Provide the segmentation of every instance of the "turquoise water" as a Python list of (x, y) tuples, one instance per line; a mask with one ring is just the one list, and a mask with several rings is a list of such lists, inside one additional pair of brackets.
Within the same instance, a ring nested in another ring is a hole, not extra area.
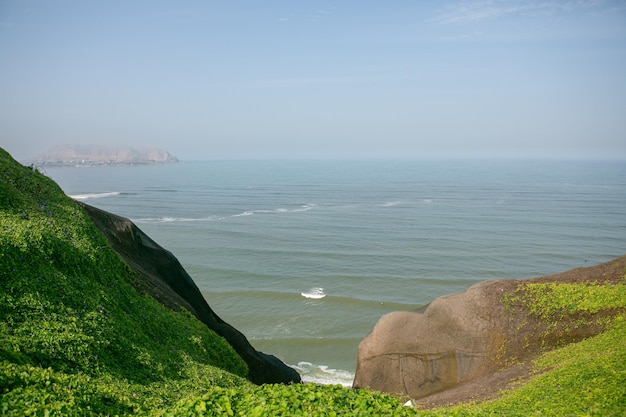
[(484, 279), (528, 278), (604, 262), (626, 253), (626, 162), (531, 161), (328, 161), (232, 161), (186, 162), (170, 165), (137, 167), (45, 168), (46, 173), (58, 182), (67, 194), (110, 212), (128, 217), (181, 261), (218, 315), (244, 333), (257, 349), (272, 354), (297, 367), (306, 379), (349, 384), (355, 368), (358, 342), (367, 335), (381, 315), (391, 311), (417, 309), (439, 296), (463, 290)]

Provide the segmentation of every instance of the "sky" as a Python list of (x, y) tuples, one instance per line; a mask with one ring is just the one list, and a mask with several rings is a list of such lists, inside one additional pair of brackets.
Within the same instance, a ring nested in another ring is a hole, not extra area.
[(19, 160), (27, 160), (58, 144), (105, 144), (162, 147), (182, 160), (325, 158), (507, 158), (626, 159), (626, 1), (582, 0), (578, 1), (482, 0), (454, 1), (308, 1), (0, 0), (0, 145)]

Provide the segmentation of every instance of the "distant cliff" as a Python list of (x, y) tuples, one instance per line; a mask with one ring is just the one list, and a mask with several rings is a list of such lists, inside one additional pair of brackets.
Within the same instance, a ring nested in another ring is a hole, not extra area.
[(85, 166), (120, 165), (162, 164), (169, 163), (178, 162), (178, 159), (165, 150), (154, 147), (136, 147), (105, 145), (62, 145), (50, 149), (36, 158), (33, 162), (38, 165), (69, 166)]

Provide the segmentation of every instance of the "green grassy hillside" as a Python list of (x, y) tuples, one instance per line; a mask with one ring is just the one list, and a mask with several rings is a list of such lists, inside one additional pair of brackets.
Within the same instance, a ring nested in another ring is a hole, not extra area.
[[(138, 294), (131, 285), (135, 277), (76, 203), (65, 195), (55, 183), (35, 170), (21, 165), (0, 148), (0, 415), (126, 415), (130, 414), (169, 415), (192, 415), (205, 408), (218, 412), (237, 398), (254, 398), (255, 413), (261, 408), (283, 407), (286, 399), (297, 395), (302, 403), (309, 403), (310, 412), (317, 408), (401, 407), (395, 398), (335, 388), (319, 391), (315, 388), (274, 386), (256, 387), (248, 382), (246, 365), (226, 342), (187, 312), (172, 312), (147, 296)], [(320, 402), (320, 395), (333, 396), (337, 390), (336, 400)]]
[[(399, 399), (370, 391), (309, 384), (256, 386), (246, 381), (247, 367), (227, 343), (188, 313), (170, 311), (145, 295), (138, 294), (131, 285), (135, 277), (76, 203), (65, 195), (54, 182), (32, 169), (17, 163), (0, 148), (0, 416), (47, 415), (152, 415), (156, 416), (225, 415), (250, 416), (275, 415), (384, 415), (407, 416), (419, 414), (439, 415), (623, 415), (626, 405), (626, 325), (622, 316), (607, 321), (609, 330), (602, 335), (547, 354), (535, 363), (537, 375), (524, 385), (495, 402), (425, 411), (404, 407)], [(594, 300), (594, 309), (607, 300), (615, 311), (626, 307), (625, 285), (615, 285)], [(561, 298), (547, 299), (529, 291), (526, 301), (551, 309)]]
[(36, 171), (18, 164), (2, 150), (0, 156), (0, 320), (0, 386), (2, 413), (20, 415), (27, 409), (50, 409), (65, 414), (70, 410), (80, 415), (89, 408), (109, 414), (146, 410), (175, 401), (186, 388), (204, 388), (209, 384), (229, 387), (245, 383), (246, 365), (224, 340), (187, 313), (170, 311), (148, 297), (139, 295), (129, 284), (135, 277), (75, 202), (67, 197), (54, 182)]

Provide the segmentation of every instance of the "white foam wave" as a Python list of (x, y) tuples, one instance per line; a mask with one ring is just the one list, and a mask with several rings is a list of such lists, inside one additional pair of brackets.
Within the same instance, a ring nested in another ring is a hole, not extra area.
[(102, 193), (89, 193), (81, 194), (69, 195), (69, 198), (70, 197), (77, 200), (83, 200), (108, 197), (116, 196), (120, 194), (120, 192), (104, 192)]
[(316, 288), (312, 288), (305, 292), (301, 292), (301, 295), (306, 298), (313, 299), (321, 299), (325, 297), (326, 297), (326, 295), (323, 288), (319, 287), (314, 287)]
[(305, 204), (298, 208), (290, 209), (286, 211), (291, 212), (302, 212), (310, 210), (315, 206), (312, 204)]
[(230, 216), (233, 217), (250, 216), (256, 214), (275, 214), (302, 212), (307, 211), (313, 208), (315, 206), (306, 204), (296, 208), (286, 208), (282, 207), (274, 209), (268, 210), (255, 210), (245, 211), (241, 213)]
[(138, 218), (132, 220), (136, 223), (161, 223), (184, 222), (195, 222), (218, 221), (230, 218), (244, 217), (251, 216), (255, 214), (270, 213), (283, 213), (300, 212), (310, 210), (314, 205), (304, 205), (298, 208), (279, 208), (272, 210), (251, 210), (236, 214), (227, 216), (210, 216), (194, 218), (178, 217), (164, 216), (160, 217)]
[(198, 218), (186, 218), (178, 217), (162, 216), (164, 217), (144, 218), (132, 219), (136, 223), (162, 223), (185, 222), (195, 222), (214, 221), (223, 219), (223, 217), (213, 216)]
[(301, 376), (304, 383), (314, 383), (326, 385), (335, 385), (339, 384), (346, 387), (351, 387), (353, 382), (354, 376), (351, 372), (330, 368), (324, 365), (315, 365), (309, 362), (302, 361), (297, 364), (299, 365), (291, 365)]
[(254, 211), (245, 211), (245, 212), (231, 216), (234, 217), (250, 216), (254, 214)]
[(398, 205), (402, 203), (399, 201), (391, 201), (389, 202), (384, 203), (380, 206), (385, 207), (393, 207)]

